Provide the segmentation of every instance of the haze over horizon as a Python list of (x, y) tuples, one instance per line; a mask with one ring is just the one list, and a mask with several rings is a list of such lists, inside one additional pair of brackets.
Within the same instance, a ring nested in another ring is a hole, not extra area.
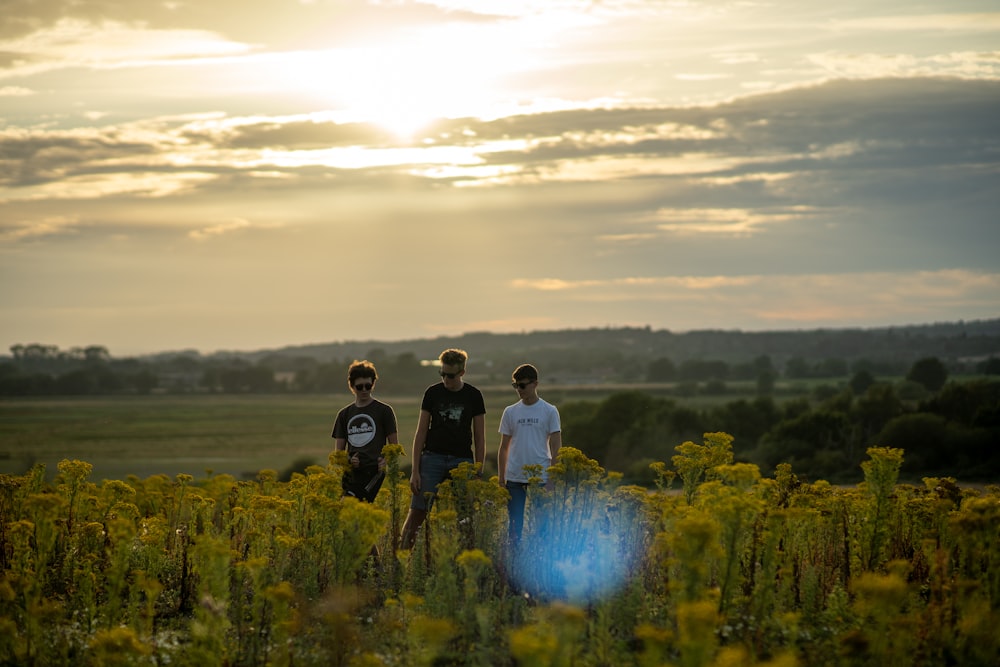
[(1000, 318), (1000, 10), (987, 0), (916, 3), (888, 0), (838, 3), (716, 0), (417, 0), (203, 1), (162, 3), (15, 0), (0, 22), (0, 344), (104, 345), (116, 357), (176, 350), (255, 350), (341, 340), (404, 340), (477, 331), (508, 332), (613, 326), (758, 331), (897, 326)]

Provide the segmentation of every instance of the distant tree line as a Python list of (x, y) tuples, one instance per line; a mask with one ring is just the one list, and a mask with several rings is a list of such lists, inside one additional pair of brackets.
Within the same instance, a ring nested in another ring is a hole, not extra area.
[(615, 327), (530, 331), (515, 333), (474, 332), (432, 338), (389, 341), (345, 341), (285, 347), (242, 354), (253, 361), (274, 354), (311, 357), (321, 361), (360, 357), (373, 348), (383, 349), (390, 357), (408, 351), (423, 359), (433, 358), (447, 346), (468, 349), (478, 370), (486, 359), (505, 372), (528, 360), (545, 368), (550, 382), (555, 374), (586, 379), (607, 372), (613, 377), (643, 372), (652, 359), (667, 358), (679, 365), (690, 360), (719, 360), (738, 365), (763, 355), (771, 356), (777, 368), (784, 368), (791, 358), (801, 358), (810, 366), (827, 359), (853, 362), (865, 357), (906, 369), (915, 359), (936, 356), (950, 365), (958, 360), (981, 359), (1000, 353), (1000, 319), (863, 329), (831, 329), (747, 332), (736, 330), (703, 330), (680, 332), (644, 327)]
[(996, 480), (1000, 474), (1000, 381), (985, 378), (962, 382), (946, 382), (947, 372), (938, 360), (930, 358), (917, 361), (900, 382), (853, 382), (839, 391), (829, 392), (818, 386), (816, 394), (778, 403), (770, 396), (758, 396), (700, 409), (638, 390), (615, 393), (602, 401), (573, 401), (562, 404), (563, 439), (607, 467), (624, 473), (629, 480), (645, 484), (653, 479), (647, 465), (654, 461), (670, 461), (676, 445), (687, 440), (701, 442), (702, 433), (723, 431), (735, 436), (734, 451), (738, 459), (756, 464), (769, 475), (779, 463), (790, 463), (801, 478), (855, 483), (861, 479), (860, 465), (869, 446), (901, 448), (906, 452), (902, 473), (915, 481), (923, 476), (952, 476), (966, 480)]
[[(323, 361), (310, 356), (276, 353), (253, 357), (238, 354), (205, 356), (194, 353), (116, 359), (102, 345), (62, 350), (47, 344), (12, 345), (10, 357), (0, 360), (0, 396), (102, 395), (166, 393), (329, 393), (346, 391), (346, 369), (354, 359), (365, 358), (377, 364), (381, 393), (415, 393), (436, 380), (433, 369), (412, 350), (391, 354), (376, 346), (359, 355)], [(788, 358), (780, 368), (766, 353), (748, 360), (731, 362), (720, 359), (689, 359), (676, 363), (668, 357), (646, 358), (614, 348), (599, 352), (573, 349), (508, 351), (510, 358), (497, 361), (474, 356), (471, 371), (478, 382), (502, 384), (509, 380), (510, 370), (527, 359), (543, 368), (549, 384), (628, 383), (674, 383), (679, 397), (701, 394), (725, 395), (731, 382), (754, 383), (758, 396), (770, 396), (778, 380), (846, 380), (859, 395), (880, 377), (896, 377), (917, 372), (917, 383), (942, 386), (948, 374), (1000, 375), (1000, 357), (946, 363), (933, 356), (914, 362), (827, 358), (811, 360), (798, 356)], [(920, 392), (905, 386), (899, 389), (904, 398), (912, 398)], [(836, 393), (828, 387), (817, 390)]]
[[(254, 361), (238, 355), (205, 357), (189, 354), (144, 359), (134, 358), (114, 359), (102, 345), (62, 350), (55, 346), (32, 344), (11, 346), (11, 358), (0, 362), (0, 395), (15, 396), (94, 395), (168, 393), (258, 393), (309, 392), (326, 393), (347, 391), (347, 367), (354, 359), (320, 362), (310, 357), (266, 356)], [(410, 391), (425, 387), (436, 379), (431, 369), (423, 366), (413, 353), (403, 353), (391, 358), (378, 348), (369, 351), (367, 358), (376, 363), (380, 377), (380, 388), (383, 392)]]

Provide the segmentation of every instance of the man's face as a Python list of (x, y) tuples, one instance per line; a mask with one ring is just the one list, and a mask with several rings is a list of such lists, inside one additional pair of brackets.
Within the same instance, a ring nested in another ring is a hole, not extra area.
[(360, 398), (365, 398), (369, 397), (374, 387), (374, 379), (369, 377), (357, 377), (351, 384), (352, 391)]
[(537, 397), (537, 379), (517, 379), (512, 382), (512, 386), (515, 390), (520, 398), (530, 403)]
[(442, 364), (440, 371), (442, 381), (447, 389), (455, 391), (461, 388), (463, 382), (462, 377), (465, 371), (458, 366)]

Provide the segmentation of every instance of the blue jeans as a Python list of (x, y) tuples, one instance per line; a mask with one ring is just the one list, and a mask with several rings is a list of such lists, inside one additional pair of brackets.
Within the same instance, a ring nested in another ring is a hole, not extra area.
[(519, 542), (523, 531), (528, 483), (506, 481), (505, 486), (510, 495), (508, 503), (508, 519), (509, 517), (508, 532), (509, 538), (512, 544), (516, 546)]
[(473, 463), (473, 459), (469, 457), (462, 457), (426, 451), (422, 451), (420, 462), (421, 489), (419, 494), (413, 495), (411, 499), (410, 508), (428, 511), (431, 506), (433, 497), (428, 498), (427, 494), (435, 494), (440, 483), (449, 478), (450, 472), (464, 462)]

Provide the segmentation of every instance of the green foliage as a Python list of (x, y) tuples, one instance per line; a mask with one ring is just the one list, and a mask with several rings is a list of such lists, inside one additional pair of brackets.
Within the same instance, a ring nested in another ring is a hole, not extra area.
[(914, 363), (907, 375), (906, 379), (917, 383), (925, 387), (928, 391), (935, 392), (942, 388), (947, 380), (948, 374), (947, 369), (942, 361), (936, 357), (927, 357), (918, 360)]
[(859, 396), (864, 394), (876, 381), (874, 375), (866, 369), (862, 369), (855, 372), (852, 376), (849, 382), (849, 387), (854, 394)]
[[(39, 467), (22, 476), (0, 475), (0, 664), (391, 665), (700, 665), (988, 664), (1000, 651), (995, 629), (1000, 621), (1000, 488), (968, 489), (945, 477), (926, 478), (922, 486), (899, 485), (903, 450), (871, 446), (861, 466), (865, 481), (853, 488), (802, 482), (789, 464), (779, 464), (774, 478), (763, 477), (755, 464), (733, 461), (732, 436), (718, 431), (676, 446), (671, 469), (659, 461), (652, 465), (659, 489), (631, 486), (571, 445), (562, 448), (546, 483), (531, 483), (522, 545), (513, 551), (506, 539), (505, 490), (465, 465), (444, 486), (413, 552), (396, 550), (400, 512), (407, 498), (398, 445), (386, 447), (389, 475), (374, 505), (341, 496), (342, 452), (283, 481), (274, 471), (262, 471), (255, 480), (183, 475), (91, 482), (89, 463), (64, 459), (51, 483)], [(675, 476), (683, 482), (682, 494), (669, 490)]]
[(672, 458), (672, 462), (682, 480), (685, 498), (688, 504), (692, 503), (695, 491), (704, 478), (715, 473), (716, 467), (732, 462), (732, 436), (725, 433), (706, 433), (704, 437), (704, 444), (700, 445), (688, 441), (676, 447), (677, 455)]

